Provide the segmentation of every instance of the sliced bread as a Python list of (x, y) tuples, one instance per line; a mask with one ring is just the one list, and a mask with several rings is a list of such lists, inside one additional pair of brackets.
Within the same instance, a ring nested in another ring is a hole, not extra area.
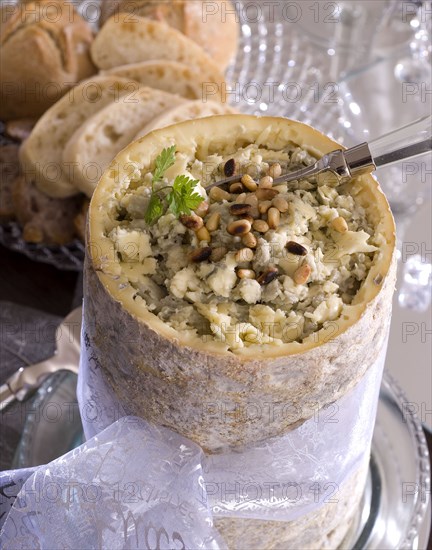
[(216, 62), (197, 44), (177, 30), (163, 23), (134, 15), (126, 14), (110, 17), (96, 37), (91, 48), (91, 53), (94, 63), (101, 69), (109, 69), (121, 65), (159, 59), (181, 62), (200, 71), (211, 74), (213, 82), (220, 82), (224, 80)]
[(73, 182), (77, 190), (84, 192), (87, 196), (91, 196), (102, 174), (116, 155), (133, 140), (136, 133), (153, 119), (168, 109), (185, 103), (187, 100), (178, 96), (150, 88), (144, 87), (134, 93), (125, 97), (119, 102), (110, 104), (83, 123), (70, 138), (63, 151), (63, 162), (74, 167)]
[(93, 77), (94, 78), (82, 82), (66, 94), (41, 117), (28, 138), (23, 144), (20, 151), (20, 159), (24, 171), (29, 173), (34, 178), (38, 188), (49, 196), (57, 198), (64, 198), (77, 194), (78, 190), (71, 182), (70, 178), (73, 166), (64, 164), (62, 160), (63, 149), (72, 135), (88, 118), (107, 105), (113, 102), (118, 102), (121, 97), (139, 89), (141, 85), (136, 82), (110, 75)]
[(135, 137), (137, 139), (156, 129), (161, 128), (187, 120), (201, 118), (215, 115), (234, 114), (236, 111), (227, 105), (221, 104), (216, 102), (210, 101), (204, 103), (199, 100), (191, 101), (186, 104), (170, 109), (159, 116), (154, 118), (151, 122), (141, 129)]
[[(140, 16), (164, 22), (170, 26), (178, 30), (193, 40), (201, 46), (214, 58), (221, 68), (225, 68), (234, 56), (237, 48), (238, 32), (239, 25), (237, 21), (238, 17), (232, 4), (226, 0), (220, 0), (209, 2), (205, 0), (103, 0), (102, 5), (101, 21), (104, 21), (114, 13), (129, 12), (136, 16)], [(224, 37), (218, 40), (217, 37)]]
[(213, 72), (191, 67), (183, 63), (161, 59), (155, 59), (157, 60), (147, 61), (123, 65), (101, 72), (101, 74), (112, 75), (135, 80), (143, 84), (143, 85), (173, 93), (192, 100), (205, 98), (207, 96), (213, 100), (221, 100), (221, 94), (225, 93), (226, 87), (222, 75), (219, 75), (222, 80), (218, 82)]

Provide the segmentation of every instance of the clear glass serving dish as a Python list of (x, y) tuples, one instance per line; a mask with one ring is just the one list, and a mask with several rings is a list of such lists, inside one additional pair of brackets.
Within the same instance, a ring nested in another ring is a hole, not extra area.
[[(428, 508), (430, 493), (430, 459), (421, 423), (415, 415), (409, 413), (408, 400), (388, 373), (383, 380), (373, 441), (368, 480), (361, 504), (353, 524), (341, 547), (346, 550), (423, 549), (427, 547), (430, 524), (430, 512)], [(47, 379), (29, 403), (27, 409), (31, 411), (26, 420), (21, 440), (15, 456), (13, 468), (24, 468), (47, 463), (82, 443), (83, 437), (76, 398), (76, 377), (73, 373), (60, 372)], [(54, 423), (48, 414), (49, 409), (63, 412)], [(48, 412), (40, 415), (33, 414), (35, 410)]]

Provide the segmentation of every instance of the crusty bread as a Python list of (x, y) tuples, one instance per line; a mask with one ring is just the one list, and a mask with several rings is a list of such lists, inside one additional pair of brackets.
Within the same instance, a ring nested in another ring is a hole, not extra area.
[(119, 102), (110, 104), (83, 123), (70, 138), (63, 151), (63, 162), (74, 166), (73, 184), (90, 198), (102, 174), (118, 152), (119, 152), (132, 141), (137, 132), (154, 118), (168, 109), (185, 103), (187, 100), (178, 96), (150, 88), (145, 87), (125, 97)]
[(214, 58), (221, 68), (224, 70), (234, 56), (236, 51), (238, 38), (238, 27), (234, 7), (226, 0), (219, 0), (211, 2), (204, 2), (204, 0), (173, 0), (169, 1), (141, 0), (105, 0), (102, 4), (101, 20), (105, 21), (112, 13), (129, 12), (135, 15), (145, 17), (163, 22), (178, 30), (199, 44), (210, 55)]
[(220, 100), (226, 88), (224, 88), (225, 81), (216, 81), (214, 72), (202, 69), (198, 69), (188, 66), (183, 63), (166, 60), (154, 60), (124, 65), (120, 66), (101, 72), (101, 74), (108, 74), (135, 80), (147, 86), (176, 94), (191, 100), (198, 99), (208, 96), (215, 100)]
[(99, 76), (82, 82), (62, 98), (45, 113), (37, 123), (28, 139), (23, 144), (20, 151), (20, 159), (24, 170), (33, 175), (40, 190), (55, 198), (65, 198), (78, 193), (77, 189), (71, 182), (69, 177), (72, 173), (72, 167), (64, 165), (62, 161), (63, 150), (73, 133), (91, 116), (107, 105), (127, 94), (139, 89), (140, 84), (113, 76)]
[(86, 198), (82, 202), (81, 208), (79, 212), (75, 217), (73, 222), (74, 224), (76, 235), (84, 244), (85, 240), (85, 235), (87, 219), (88, 210), (90, 201)]
[(48, 1), (23, 5), (16, 9), (13, 13), (5, 12), (6, 19), (1, 28), (0, 77), (2, 84), (0, 96), (0, 118), (4, 120), (27, 117), (38, 117), (55, 102), (71, 87), (77, 82), (94, 74), (95, 70), (89, 54), (89, 47), (93, 37), (90, 27), (68, 2)]
[(195, 100), (168, 110), (152, 120), (138, 132), (134, 139), (137, 139), (156, 129), (161, 128), (187, 120), (201, 118), (214, 115), (232, 114), (236, 111), (227, 105), (211, 101), (205, 102), (205, 103), (199, 100)]
[(120, 65), (160, 59), (180, 62), (212, 76), (212, 82), (223, 82), (224, 79), (216, 63), (201, 47), (178, 31), (162, 23), (138, 16), (127, 14), (120, 14), (118, 18), (114, 16), (107, 21), (96, 37), (91, 48), (91, 54), (94, 62), (101, 69), (109, 69)]
[(0, 146), (0, 222), (12, 220), (15, 216), (15, 211), (12, 198), (12, 193), (14, 184), (19, 172), (18, 152), (19, 148), (18, 144), (9, 143)]
[(21, 174), (15, 181), (13, 189), (13, 203), (17, 219), (23, 230), (23, 239), (28, 242), (61, 245), (71, 242), (75, 236), (74, 219), (79, 211), (82, 203), (82, 196), (77, 196), (66, 199), (55, 199), (47, 196), (37, 188), (32, 180)]

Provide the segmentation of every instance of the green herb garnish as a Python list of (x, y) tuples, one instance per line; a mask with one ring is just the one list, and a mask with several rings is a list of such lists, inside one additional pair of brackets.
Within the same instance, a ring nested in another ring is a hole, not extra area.
[(203, 200), (203, 197), (194, 191), (196, 186), (200, 182), (197, 180), (193, 180), (184, 175), (180, 175), (175, 178), (175, 180), (173, 184), (172, 191), (168, 194), (167, 199), (170, 211), (178, 218), (181, 214), (190, 214), (192, 210), (196, 209)]
[(190, 215), (191, 211), (197, 208), (204, 198), (194, 191), (196, 186), (200, 180), (194, 180), (184, 175), (180, 175), (176, 177), (172, 186), (166, 186), (155, 191), (154, 185), (162, 180), (166, 171), (175, 164), (175, 145), (165, 149), (157, 157), (155, 163), (155, 169), (152, 181), (152, 192), (147, 210), (145, 216), (145, 221), (150, 224), (156, 222), (163, 214), (167, 208), (177, 217), (183, 214)]
[(158, 182), (162, 180), (164, 174), (170, 167), (174, 165), (175, 161), (175, 145), (165, 149), (160, 153), (156, 159), (155, 164), (155, 169), (153, 177), (153, 184)]

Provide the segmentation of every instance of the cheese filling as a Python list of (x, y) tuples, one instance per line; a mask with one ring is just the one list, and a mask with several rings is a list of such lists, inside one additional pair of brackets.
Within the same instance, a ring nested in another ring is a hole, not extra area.
[[(350, 184), (338, 185), (334, 178), (327, 177), (273, 185), (272, 176), (312, 164), (317, 160), (293, 143), (280, 152), (252, 144), (229, 155), (212, 155), (200, 160), (177, 152), (176, 161), (156, 188), (171, 185), (176, 175), (183, 174), (200, 181), (195, 190), (205, 199), (192, 215), (178, 217), (166, 211), (151, 226), (144, 220), (151, 193), (152, 173), (142, 173), (118, 199), (116, 227), (107, 234), (115, 246), (122, 271), (136, 291), (136, 300), (170, 326), (180, 332), (224, 342), (231, 351), (254, 345), (300, 342), (350, 311), (349, 307), (371, 268), (384, 237), (376, 233), (364, 209), (350, 193)], [(226, 177), (228, 170), (239, 175), (237, 182), (206, 192), (205, 187)]]

